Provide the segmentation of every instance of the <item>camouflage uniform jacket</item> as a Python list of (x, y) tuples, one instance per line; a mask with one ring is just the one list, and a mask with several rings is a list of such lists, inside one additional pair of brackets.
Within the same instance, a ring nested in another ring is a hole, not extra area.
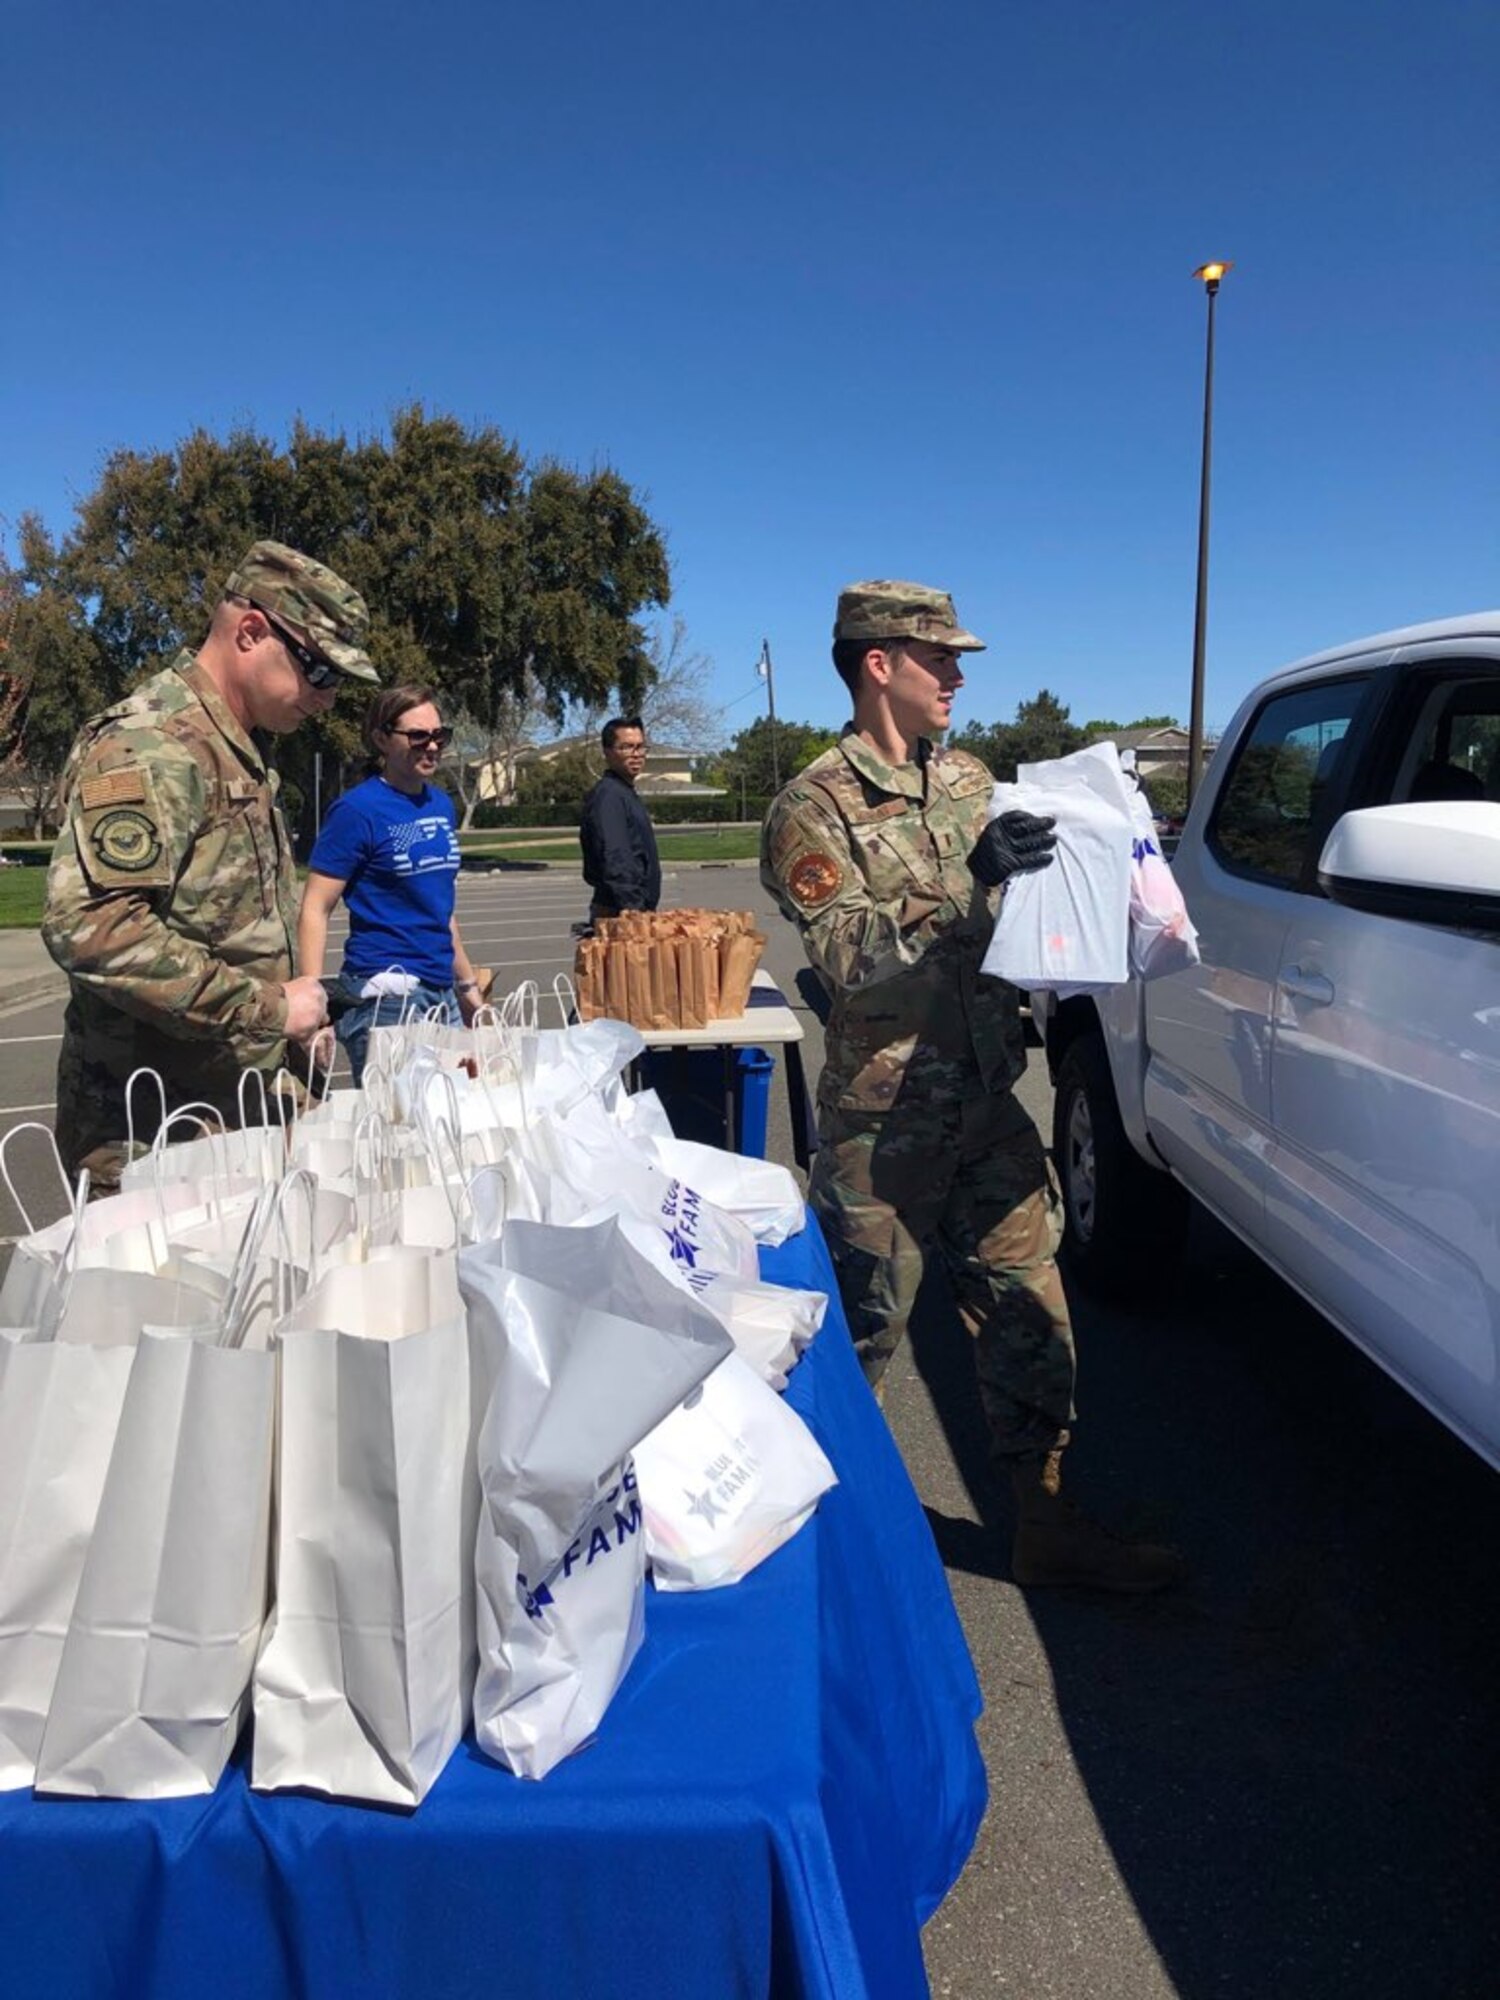
[(970, 876), (966, 859), (984, 823), (993, 776), (974, 756), (920, 742), (916, 761), (890, 766), (852, 729), (779, 793), (769, 812), (762, 835), (761, 880), (801, 933), (805, 951), (832, 997), (819, 1099), (821, 1113), (890, 1111), (901, 1093), (903, 1104), (1007, 1089), (1025, 1065), (1016, 990), (978, 971), (993, 928), (994, 900)]
[(276, 800), (277, 776), (189, 651), (84, 727), (72, 751), (64, 780), (66, 822), (51, 860), (42, 933), (49, 952), (70, 977), (71, 990), (59, 1084), (59, 1126), (95, 1141), (122, 1137), (120, 1087), (136, 1065), (157, 1067), (166, 1079), (169, 1102), (205, 1097), (227, 1109), (241, 1068), (273, 1068), (284, 1058), (286, 1001), (279, 987), (291, 974), (298, 893), (289, 840)]

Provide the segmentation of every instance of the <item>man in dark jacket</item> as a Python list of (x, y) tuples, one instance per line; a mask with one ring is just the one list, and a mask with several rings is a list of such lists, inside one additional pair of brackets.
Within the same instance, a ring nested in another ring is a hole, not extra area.
[(660, 899), (661, 871), (654, 829), (647, 810), (634, 789), (645, 763), (646, 739), (639, 717), (610, 719), (600, 733), (607, 770), (583, 801), (580, 831), (584, 876), (591, 889), (590, 921), (631, 909), (656, 910)]

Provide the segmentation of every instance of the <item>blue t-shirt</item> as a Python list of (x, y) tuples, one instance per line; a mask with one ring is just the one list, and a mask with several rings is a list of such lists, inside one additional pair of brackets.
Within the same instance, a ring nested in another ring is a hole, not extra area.
[(454, 969), (451, 927), (460, 857), (452, 802), (442, 789), (429, 785), (413, 797), (374, 775), (335, 800), (321, 828), (310, 861), (312, 869), (345, 883), (350, 925), (343, 970), (363, 981), (394, 966), (441, 989), (452, 986)]

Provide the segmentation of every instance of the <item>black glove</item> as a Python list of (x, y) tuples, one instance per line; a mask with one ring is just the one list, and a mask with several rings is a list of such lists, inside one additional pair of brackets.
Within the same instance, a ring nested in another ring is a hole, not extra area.
[(1051, 864), (1056, 843), (1053, 817), (1034, 815), (1018, 808), (1002, 814), (988, 824), (968, 857), (968, 867), (977, 880), (987, 888), (999, 887), (1015, 873), (1039, 870)]

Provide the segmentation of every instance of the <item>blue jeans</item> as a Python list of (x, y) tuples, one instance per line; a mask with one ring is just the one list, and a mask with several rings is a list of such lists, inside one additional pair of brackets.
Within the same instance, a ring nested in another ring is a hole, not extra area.
[(462, 1020), (453, 988), (421, 984), (406, 996), (384, 995), (373, 998), (361, 998), (364, 980), (343, 971), (338, 980), (339, 996), (354, 1003), (336, 1021), (335, 1034), (349, 1061), (354, 1083), (359, 1086), (367, 1058), (370, 1031), (375, 1027), (399, 1025), (403, 1018), (425, 1014), (434, 1008), (441, 1008), (443, 1021), (456, 1026)]

